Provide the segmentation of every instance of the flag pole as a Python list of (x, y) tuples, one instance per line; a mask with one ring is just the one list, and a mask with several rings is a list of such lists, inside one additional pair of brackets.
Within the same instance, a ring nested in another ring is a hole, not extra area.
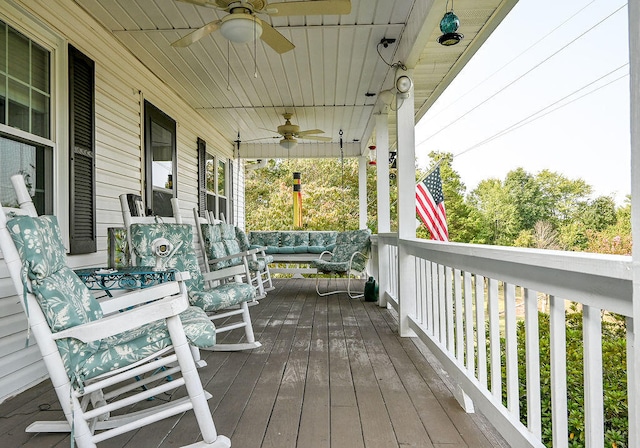
[[(433, 167), (423, 176), (420, 179), (416, 181), (416, 185), (421, 182), (425, 179), (431, 174), (435, 171), (435, 169), (439, 167), (443, 160), (444, 159), (438, 159)], [(396, 204), (397, 200), (390, 204), (392, 206)]]
[(433, 167), (423, 176), (417, 181), (416, 180), (416, 184), (423, 181), (425, 179), (431, 174), (435, 171), (435, 169), (439, 167), (443, 160), (442, 158), (440, 159), (438, 159)]

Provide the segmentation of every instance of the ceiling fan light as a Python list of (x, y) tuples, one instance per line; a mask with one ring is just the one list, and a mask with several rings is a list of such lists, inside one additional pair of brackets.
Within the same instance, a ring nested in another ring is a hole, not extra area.
[(236, 43), (245, 43), (253, 41), (262, 35), (262, 26), (251, 14), (241, 14), (235, 13), (227, 16), (223, 19), (220, 28), (222, 35), (229, 40)]
[(288, 151), (294, 149), (297, 145), (298, 144), (297, 140), (290, 138), (284, 138), (280, 140), (280, 145)]

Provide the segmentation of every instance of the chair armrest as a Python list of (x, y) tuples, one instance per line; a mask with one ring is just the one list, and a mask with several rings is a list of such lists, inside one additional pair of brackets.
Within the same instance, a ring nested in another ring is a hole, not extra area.
[(368, 256), (361, 252), (357, 251), (351, 255), (349, 262), (349, 268), (350, 270), (353, 264), (353, 259), (358, 255), (362, 256), (365, 262), (368, 260)]
[[(180, 289), (179, 283), (175, 281), (173, 282), (168, 282), (124, 294), (111, 298), (100, 300), (100, 305), (104, 314), (106, 315), (139, 305), (143, 304), (178, 293)], [(190, 278), (189, 272), (176, 272), (176, 280), (185, 280)]]
[(53, 339), (74, 338), (86, 343), (87, 342), (94, 341), (138, 328), (143, 325), (169, 317), (176, 316), (187, 309), (189, 305), (187, 296), (183, 293), (166, 297), (155, 301), (123, 312), (110, 315), (101, 319), (76, 326), (52, 334)]
[(324, 251), (319, 255), (318, 259), (322, 259), (322, 258), (325, 254), (332, 255), (334, 254), (330, 251)]

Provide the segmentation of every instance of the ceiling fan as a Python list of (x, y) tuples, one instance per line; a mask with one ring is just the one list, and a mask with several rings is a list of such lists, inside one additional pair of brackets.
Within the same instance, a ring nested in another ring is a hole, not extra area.
[(233, 42), (244, 43), (253, 41), (258, 37), (277, 52), (281, 54), (291, 50), (295, 47), (290, 41), (268, 23), (258, 18), (255, 14), (266, 14), (270, 16), (321, 15), (336, 15), (349, 14), (351, 10), (351, 0), (320, 0), (281, 2), (269, 3), (265, 0), (178, 0), (183, 2), (220, 9), (230, 14), (221, 19), (215, 20), (192, 32), (170, 44), (175, 47), (185, 47), (197, 41), (219, 29), (225, 38)]
[(299, 126), (291, 123), (292, 113), (284, 113), (283, 116), (285, 119), (285, 124), (278, 126), (276, 132), (283, 137), (280, 141), (280, 145), (288, 149), (292, 149), (297, 143), (296, 138), (328, 142), (333, 139), (330, 137), (318, 136), (313, 134), (322, 134), (324, 131), (317, 129), (301, 131)]

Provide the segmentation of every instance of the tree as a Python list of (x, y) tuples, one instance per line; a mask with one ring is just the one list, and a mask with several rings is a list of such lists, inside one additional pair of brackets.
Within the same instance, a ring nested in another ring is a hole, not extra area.
[(292, 178), (294, 170), (302, 173), (303, 219), (304, 228), (311, 230), (332, 230), (355, 229), (359, 228), (358, 183), (358, 159), (349, 158), (342, 161), (338, 159), (311, 159), (271, 160), (265, 168), (248, 172), (245, 180), (246, 228), (252, 230), (281, 230), (293, 228), (292, 196)]
[[(447, 221), (450, 241), (463, 242), (475, 242), (479, 232), (480, 220), (480, 216), (465, 200), (465, 196), (466, 188), (459, 175), (452, 167), (453, 157), (452, 153), (444, 153), (433, 151), (429, 155), (433, 163), (426, 172), (417, 172), (418, 181), (423, 178), (435, 165), (439, 161)], [(420, 226), (417, 233), (419, 237), (430, 238), (429, 233), (424, 226)]]
[(469, 202), (479, 211), (481, 223), (479, 229), (481, 233), (481, 238), (485, 243), (510, 246), (520, 231), (516, 206), (510, 199), (508, 192), (503, 186), (501, 181), (497, 179), (488, 179), (480, 182), (476, 189), (472, 191), (469, 197)]

